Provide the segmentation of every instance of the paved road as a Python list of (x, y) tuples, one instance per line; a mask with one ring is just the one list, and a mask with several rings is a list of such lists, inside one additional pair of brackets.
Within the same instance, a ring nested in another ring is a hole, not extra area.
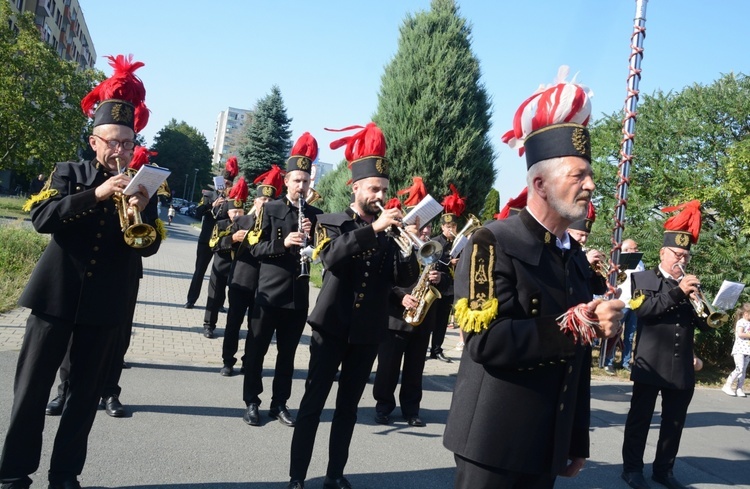
[[(88, 460), (81, 478), (84, 487), (140, 489), (160, 488), (175, 489), (282, 489), (288, 479), (288, 450), (293, 431), (265, 417), (266, 404), (261, 407), (265, 423), (258, 428), (243, 424), (242, 376), (223, 378), (217, 373), (221, 365), (221, 328), (225, 316), (220, 316), (217, 340), (207, 340), (201, 336), (203, 310), (182, 308), (193, 267), (197, 230), (191, 227), (192, 219), (180, 215), (169, 229), (170, 236), (157, 255), (146, 260), (131, 346), (126, 360), (134, 367), (124, 372), (122, 399), (129, 411), (125, 419), (111, 419), (101, 411), (92, 430)], [(450, 365), (433, 360), (426, 363), (422, 417), (429, 425), (423, 429), (411, 428), (399, 420), (387, 428), (372, 422), (374, 403), (370, 387), (364, 393), (346, 475), (356, 488), (451, 489), (454, 470), (452, 454), (442, 448), (441, 439), (460, 354), (452, 350), (459, 338), (456, 330), (449, 330), (445, 346), (456, 361)], [(696, 488), (750, 487), (750, 399), (729, 398), (716, 389), (698, 389), (692, 404), (676, 469), (680, 479)], [(627, 488), (619, 478), (622, 430), (629, 403), (629, 382), (594, 381), (592, 405), (591, 460), (577, 479), (559, 481), (557, 488)], [(12, 398), (13, 374), (28, 311), (19, 309), (0, 316), (0, 436), (4, 437)], [(332, 394), (324, 412), (307, 487), (320, 488), (325, 471), (328, 436), (335, 398)], [(307, 329), (296, 357), (296, 372), (290, 406), (295, 412), (303, 392), (303, 380), (309, 357)], [(33, 486), (44, 487), (52, 441), (59, 419), (48, 417), (42, 461)], [(656, 428), (649, 438), (647, 458), (653, 456)], [(273, 368), (275, 352), (272, 346), (264, 366)], [(205, 304), (207, 279), (198, 304)], [(266, 394), (271, 390), (266, 376)]]

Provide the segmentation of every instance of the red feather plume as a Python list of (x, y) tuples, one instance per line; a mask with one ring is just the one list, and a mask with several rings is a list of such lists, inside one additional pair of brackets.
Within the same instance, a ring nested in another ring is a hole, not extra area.
[(297, 140), (291, 151), (291, 156), (304, 156), (313, 161), (315, 160), (318, 154), (318, 145), (317, 141), (309, 132), (305, 132)]
[(148, 163), (151, 156), (155, 156), (159, 153), (154, 151), (149, 151), (146, 147), (138, 145), (134, 147), (134, 153), (130, 163), (128, 167), (136, 170), (140, 169), (143, 165)]
[(445, 213), (450, 213), (459, 216), (463, 213), (466, 207), (465, 198), (460, 196), (456, 188), (453, 184), (448, 184), (451, 191), (451, 195), (445, 196), (441, 204), (442, 204), (445, 210)]
[(700, 209), (701, 203), (697, 200), (693, 200), (679, 205), (662, 208), (661, 211), (666, 213), (678, 210), (682, 210), (680, 213), (669, 218), (664, 225), (665, 230), (672, 231), (678, 231), (689, 232), (692, 237), (692, 242), (694, 245), (698, 241), (701, 228), (701, 213)]
[(238, 175), (239, 171), (238, 161), (236, 156), (230, 156), (227, 160), (225, 165), (225, 169), (232, 179)]
[(413, 184), (408, 188), (397, 191), (397, 195), (403, 195), (408, 194), (409, 196), (404, 203), (405, 206), (415, 206), (420, 203), (423, 198), (427, 195), (427, 192), (422, 177), (416, 176), (412, 178)]
[(249, 191), (248, 190), (248, 186), (244, 178), (245, 177), (240, 177), (237, 182), (231, 188), (228, 194), (229, 199), (239, 200), (245, 202), (247, 199)]

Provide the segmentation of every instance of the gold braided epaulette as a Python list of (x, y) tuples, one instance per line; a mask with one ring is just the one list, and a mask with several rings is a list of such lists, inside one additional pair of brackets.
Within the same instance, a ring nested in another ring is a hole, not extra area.
[(494, 320), (498, 312), (498, 302), (497, 298), (493, 298), (485, 302), (477, 309), (470, 309), (467, 297), (457, 300), (455, 307), (455, 319), (461, 329), (467, 333), (479, 333), (488, 328), (490, 323)]
[(320, 253), (323, 249), (331, 240), (331, 238), (327, 237), (325, 237), (320, 241), (314, 249), (312, 253), (312, 258), (313, 260), (317, 260)]
[(166, 240), (167, 238), (167, 231), (163, 221), (162, 220), (157, 218), (155, 221), (155, 228), (157, 232), (161, 239), (162, 240)]

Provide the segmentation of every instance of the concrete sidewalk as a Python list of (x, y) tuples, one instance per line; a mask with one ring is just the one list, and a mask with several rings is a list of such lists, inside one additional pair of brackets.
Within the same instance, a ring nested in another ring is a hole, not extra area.
[[(216, 339), (208, 340), (201, 335), (207, 284), (207, 278), (195, 310), (182, 308), (193, 269), (198, 230), (190, 226), (194, 219), (178, 215), (159, 253), (145, 260), (131, 346), (126, 359), (134, 367), (122, 373), (122, 399), (129, 415), (121, 419), (108, 418), (101, 410), (90, 437), (88, 462), (81, 477), (83, 487), (196, 489), (283, 488), (288, 480), (289, 450), (292, 430), (266, 417), (271, 371), (267, 370), (261, 428), (243, 424), (242, 376), (220, 377), (222, 337), (225, 315), (220, 315)], [(371, 386), (365, 389), (346, 474), (356, 489), (373, 488), (447, 489), (453, 487), (454, 465), (452, 454), (442, 447), (442, 438), (460, 353), (453, 350), (458, 338), (457, 330), (448, 330), (445, 352), (456, 360), (449, 365), (432, 359), (426, 362), (422, 416), (428, 427), (413, 429), (400, 420), (390, 426), (375, 425)], [(748, 435), (750, 428), (750, 400), (731, 398), (714, 389), (698, 389), (692, 403), (676, 469), (679, 479), (697, 488), (750, 487)], [(619, 478), (623, 423), (629, 406), (630, 384), (626, 382), (595, 382), (592, 389), (591, 458), (580, 477), (570, 480), (559, 479), (558, 488), (627, 488)], [(4, 439), (12, 397), (13, 376), (28, 311), (19, 309), (0, 316), (0, 410), (0, 434)], [(325, 473), (328, 436), (335, 398), (332, 393), (324, 411), (306, 487), (320, 488)], [(295, 415), (304, 389), (304, 378), (309, 358), (309, 332), (307, 328), (296, 358), (296, 371), (290, 407)], [(45, 487), (49, 457), (59, 418), (47, 418), (43, 454), (33, 487)], [(645, 458), (652, 459), (658, 428), (655, 423)], [(272, 346), (266, 358), (265, 368), (273, 369), (276, 351)]]

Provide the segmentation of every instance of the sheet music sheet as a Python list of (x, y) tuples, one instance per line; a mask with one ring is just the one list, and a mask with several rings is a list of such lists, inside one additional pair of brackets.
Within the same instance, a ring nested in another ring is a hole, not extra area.
[(149, 198), (154, 195), (160, 186), (172, 172), (166, 168), (149, 165), (143, 165), (130, 182), (123, 192), (124, 195), (133, 195), (138, 189), (138, 185), (142, 185), (148, 190)]
[(730, 312), (735, 306), (745, 286), (745, 284), (724, 280), (712, 304), (715, 308)]
[(218, 191), (224, 190), (226, 188), (226, 184), (225, 180), (223, 176), (215, 176), (213, 177), (214, 185), (215, 189)]
[(404, 217), (403, 222), (406, 225), (411, 225), (416, 223), (417, 216), (419, 217), (420, 227), (425, 225), (443, 211), (442, 205), (437, 202), (432, 196), (428, 194)]

